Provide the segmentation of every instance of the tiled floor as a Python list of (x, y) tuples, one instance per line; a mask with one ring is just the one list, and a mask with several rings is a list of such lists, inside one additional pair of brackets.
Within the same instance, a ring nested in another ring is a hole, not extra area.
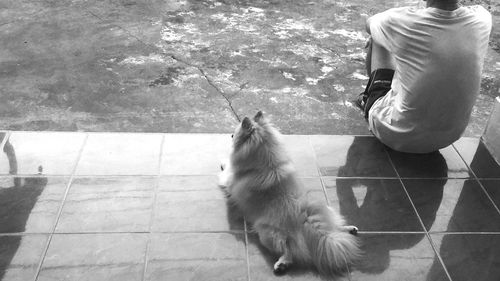
[[(230, 147), (230, 135), (161, 134), (62, 133), (0, 132), (3, 150), (0, 160), (0, 280), (304, 280), (321, 280), (313, 271), (293, 270), (285, 276), (277, 277), (272, 274), (273, 257), (258, 245), (255, 235), (227, 204), (216, 183), (220, 160), (226, 156)], [(310, 196), (323, 200), (342, 213), (349, 223), (359, 226), (364, 253), (362, 259), (343, 280), (500, 280), (500, 167), (491, 157), (478, 139), (463, 139), (437, 153), (418, 156), (391, 151), (371, 136), (285, 136), (285, 142)]]

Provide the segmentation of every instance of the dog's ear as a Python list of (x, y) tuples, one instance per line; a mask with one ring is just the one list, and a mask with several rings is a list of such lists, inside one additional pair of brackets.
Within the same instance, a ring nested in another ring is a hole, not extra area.
[(262, 111), (258, 111), (256, 115), (254, 117), (254, 121), (258, 123), (262, 121), (264, 118), (263, 112)]
[(242, 129), (248, 132), (251, 132), (253, 129), (253, 125), (251, 120), (247, 117), (245, 117), (242, 122)]

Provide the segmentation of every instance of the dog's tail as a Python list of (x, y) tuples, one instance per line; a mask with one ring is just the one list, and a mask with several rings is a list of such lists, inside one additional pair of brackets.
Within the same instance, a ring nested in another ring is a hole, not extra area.
[(344, 223), (338, 214), (339, 218), (335, 218), (336, 214), (325, 206), (318, 206), (310, 205), (306, 207), (306, 220), (304, 224), (303, 231), (304, 239), (306, 243), (313, 265), (318, 269), (319, 273), (325, 276), (336, 276), (343, 275), (348, 269), (349, 265), (353, 264), (361, 255), (357, 239), (354, 235), (344, 231), (340, 231), (338, 223)]

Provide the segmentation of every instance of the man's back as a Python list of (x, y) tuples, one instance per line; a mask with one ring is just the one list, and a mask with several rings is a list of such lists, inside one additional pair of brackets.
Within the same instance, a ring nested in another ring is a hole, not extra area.
[(374, 41), (383, 46), (393, 54), (396, 60), (396, 69), (391, 91), (376, 102), (370, 111), (370, 130), (386, 144), (397, 150), (411, 152), (428, 152), (447, 146), (460, 137), (466, 127), (480, 87), (480, 76), (487, 49), (491, 25), (491, 15), (483, 8), (479, 6), (461, 7), (453, 11), (447, 11), (434, 8), (419, 9), (407, 8), (392, 9), (373, 17), (370, 27)]

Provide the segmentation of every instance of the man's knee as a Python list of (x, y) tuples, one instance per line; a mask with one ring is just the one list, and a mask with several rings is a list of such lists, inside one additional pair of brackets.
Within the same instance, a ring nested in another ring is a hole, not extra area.
[(374, 70), (381, 69), (390, 69), (395, 70), (396, 66), (395, 65), (395, 59), (393, 55), (385, 48), (381, 45), (372, 40), (371, 39), (370, 46), (370, 50), (371, 64), (370, 75)]

